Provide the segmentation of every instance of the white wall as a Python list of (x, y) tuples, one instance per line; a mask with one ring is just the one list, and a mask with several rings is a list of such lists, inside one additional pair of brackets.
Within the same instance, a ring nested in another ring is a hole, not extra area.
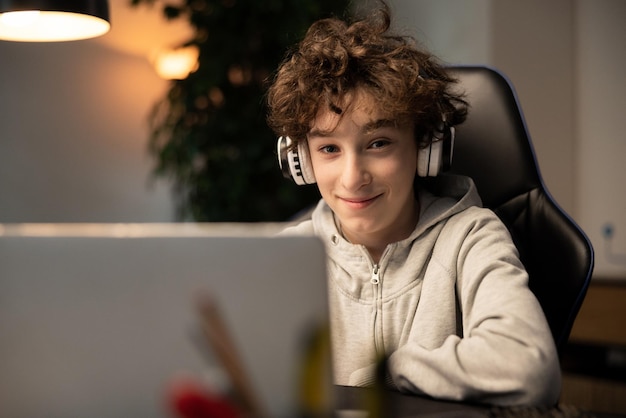
[(165, 91), (165, 82), (158, 78), (146, 60), (114, 51), (93, 40), (44, 44), (0, 42), (0, 170), (0, 222), (163, 222), (173, 220), (173, 207), (167, 185), (162, 181), (151, 184), (149, 175), (153, 162), (147, 154), (147, 114), (152, 105)]
[[(590, 237), (596, 249), (596, 276), (625, 278), (626, 276), (626, 143), (624, 124), (626, 117), (626, 83), (625, 79), (626, 57), (626, 3), (622, 0), (577, 0), (576, 30), (576, 125), (578, 144), (576, 159), (577, 175), (573, 180), (577, 185), (576, 207), (580, 223)], [(613, 239), (606, 240), (603, 233), (604, 226), (611, 224), (614, 229)]]
[(392, 17), (394, 30), (410, 35), (422, 43), (443, 61), (450, 64), (481, 64), (490, 63), (492, 54), (490, 40), (492, 23), (491, 14), (490, 0), (390, 0), (389, 3), (393, 13)]

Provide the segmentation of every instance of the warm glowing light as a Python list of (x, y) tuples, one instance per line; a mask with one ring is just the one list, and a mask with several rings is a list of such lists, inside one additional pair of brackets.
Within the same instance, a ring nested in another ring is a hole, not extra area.
[(52, 11), (17, 11), (0, 13), (0, 39), (15, 41), (46, 42), (85, 39), (100, 36), (109, 31), (111, 25), (106, 20), (96, 17), (75, 13)]
[(191, 72), (198, 68), (198, 49), (193, 46), (189, 47), (181, 48), (170, 50), (164, 50), (157, 54), (154, 60), (154, 65), (156, 70), (160, 77), (171, 80), (176, 79), (180, 80), (186, 78), (189, 74)]
[(8, 12), (0, 14), (0, 25), (6, 25), (7, 27), (18, 28), (22, 28), (30, 25), (34, 25), (39, 17), (41, 11), (37, 10), (33, 10), (31, 11)]

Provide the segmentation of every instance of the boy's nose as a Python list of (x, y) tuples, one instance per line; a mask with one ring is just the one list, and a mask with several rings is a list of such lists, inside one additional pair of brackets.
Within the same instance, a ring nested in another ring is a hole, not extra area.
[(357, 190), (363, 186), (371, 182), (371, 176), (363, 160), (358, 157), (351, 157), (346, 159), (343, 169), (342, 176), (342, 184), (345, 189), (350, 191)]

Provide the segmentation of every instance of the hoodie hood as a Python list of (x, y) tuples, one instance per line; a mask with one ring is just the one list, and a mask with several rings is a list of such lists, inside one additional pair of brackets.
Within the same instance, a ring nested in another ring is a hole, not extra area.
[(423, 231), (440, 222), (470, 207), (474, 206), (481, 207), (482, 203), (474, 182), (470, 177), (450, 174), (446, 174), (434, 178), (422, 179), (418, 186), (417, 196), (420, 203), (420, 215), (416, 228), (408, 239), (413, 239), (420, 235)]

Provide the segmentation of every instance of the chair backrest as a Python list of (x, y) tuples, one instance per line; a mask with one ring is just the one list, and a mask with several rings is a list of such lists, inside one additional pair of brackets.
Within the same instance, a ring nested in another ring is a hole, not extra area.
[(485, 206), (492, 209), (508, 227), (529, 275), (529, 286), (538, 299), (545, 313), (558, 349), (562, 349), (566, 342), (589, 285), (594, 264), (593, 249), (589, 240), (576, 223), (559, 207), (545, 187), (539, 170), (531, 140), (513, 86), (506, 77), (496, 70), (485, 67), (452, 67), (449, 72), (460, 81), (460, 87), (465, 93), (470, 106), (469, 116), (465, 123), (457, 127), (452, 172), (472, 176)]

